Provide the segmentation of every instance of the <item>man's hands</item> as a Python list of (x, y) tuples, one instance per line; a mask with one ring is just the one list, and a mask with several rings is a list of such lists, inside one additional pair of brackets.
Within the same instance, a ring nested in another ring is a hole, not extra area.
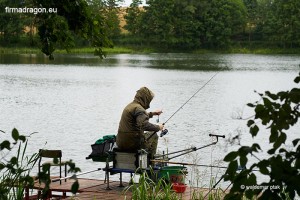
[[(152, 112), (153, 115), (158, 115), (158, 116), (163, 113), (161, 109), (158, 109)], [(164, 124), (158, 124), (159, 125), (160, 130), (163, 130), (164, 129)], [(158, 118), (159, 119), (159, 118)], [(159, 120), (158, 120), (159, 121)]]
[(162, 130), (164, 129), (164, 125), (162, 124), (158, 124), (161, 131)]
[[(162, 112), (162, 110), (158, 109), (156, 111), (155, 109), (152, 113), (151, 111), (152, 115), (158, 115), (159, 116)], [(159, 128), (160, 131), (164, 130), (164, 124), (158, 124)], [(159, 121), (159, 117), (157, 121), (158, 123)]]
[(162, 110), (158, 110), (160, 109), (153, 111), (152, 114), (155, 115), (159, 115), (163, 113)]

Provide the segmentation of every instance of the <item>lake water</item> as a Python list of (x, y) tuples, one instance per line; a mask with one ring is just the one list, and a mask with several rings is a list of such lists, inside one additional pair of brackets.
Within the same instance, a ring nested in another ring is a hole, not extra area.
[[(253, 141), (246, 126), (247, 120), (236, 120), (240, 116), (246, 118), (253, 115), (253, 111), (245, 104), (259, 100), (259, 95), (253, 91), (263, 92), (267, 90), (274, 92), (290, 89), (296, 85), (293, 81), (300, 69), (300, 56), (289, 55), (201, 54), (119, 54), (108, 56), (104, 61), (90, 55), (57, 55), (54, 61), (49, 61), (47, 57), (35, 55), (0, 55), (0, 129), (8, 134), (1, 133), (1, 139), (5, 138), (15, 126), (23, 134), (28, 135), (33, 132), (38, 132), (29, 137), (28, 155), (42, 148), (62, 149), (64, 158), (71, 159), (84, 171), (94, 170), (105, 165), (84, 159), (91, 153), (90, 145), (103, 136), (109, 134), (116, 134), (122, 110), (134, 97), (136, 90), (143, 86), (149, 87), (155, 94), (150, 110), (160, 108), (163, 112), (159, 119), (161, 123), (165, 121), (213, 76), (217, 75), (165, 124), (170, 133), (159, 140), (159, 151), (171, 152), (184, 149), (193, 146), (200, 147), (210, 143), (214, 140), (207, 135), (211, 133), (225, 135), (226, 139), (220, 139), (218, 144), (170, 161), (194, 162), (198, 164), (210, 164), (224, 166), (222, 159), (228, 152), (239, 147), (238, 145), (230, 145), (227, 140), (237, 134), (241, 134), (241, 145), (251, 144)], [(200, 177), (200, 186), (207, 186), (211, 176), (219, 178), (225, 170), (212, 170), (206, 167), (200, 167), (198, 175), (190, 169), (190, 178)], [(289, 130), (289, 141), (299, 135), (299, 125)], [(262, 146), (267, 147), (268, 135), (261, 133), (258, 140)], [(84, 176), (104, 179), (104, 172), (97, 172)], [(267, 151), (263, 151), (259, 156), (264, 156)], [(157, 119), (153, 118), (151, 122), (155, 123)], [(118, 181), (118, 176), (113, 177)]]

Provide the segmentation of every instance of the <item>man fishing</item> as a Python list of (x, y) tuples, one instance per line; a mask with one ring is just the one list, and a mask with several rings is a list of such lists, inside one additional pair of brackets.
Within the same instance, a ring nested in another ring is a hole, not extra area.
[[(154, 156), (156, 152), (158, 140), (157, 134), (155, 134), (148, 140), (146, 140), (152, 133), (161, 130), (163, 130), (164, 126), (163, 124), (156, 125), (149, 122), (149, 118), (151, 118), (155, 115), (159, 115), (163, 112), (161, 110), (157, 110), (153, 112), (149, 112), (145, 111), (150, 107), (151, 102), (154, 97), (154, 93), (146, 87), (142, 87), (137, 91), (133, 101), (127, 105), (124, 109), (120, 120), (116, 142), (119, 149), (126, 151), (136, 151), (140, 149), (146, 149), (150, 153), (150, 157)], [(150, 132), (144, 132), (148, 130)]]

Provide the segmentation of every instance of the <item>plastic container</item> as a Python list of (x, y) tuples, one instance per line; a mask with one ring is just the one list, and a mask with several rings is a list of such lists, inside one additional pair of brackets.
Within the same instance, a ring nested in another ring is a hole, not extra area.
[(173, 183), (172, 185), (172, 189), (175, 190), (176, 193), (184, 193), (187, 187), (188, 186), (183, 183)]
[(187, 173), (187, 168), (182, 166), (166, 166), (161, 169), (160, 168), (159, 174), (159, 178), (162, 178), (169, 182), (174, 183), (185, 183), (185, 177)]

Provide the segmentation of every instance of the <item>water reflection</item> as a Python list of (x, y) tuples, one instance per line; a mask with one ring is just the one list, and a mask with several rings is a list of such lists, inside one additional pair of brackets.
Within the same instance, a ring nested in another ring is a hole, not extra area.
[(0, 60), (1, 64), (46, 64), (67, 65), (73, 65), (71, 64), (78, 65), (96, 65), (100, 63), (101, 59), (95, 56), (91, 55), (80, 55), (66, 54), (56, 55), (54, 60), (50, 60), (47, 56), (39, 54), (0, 54)]
[[(232, 119), (234, 113), (242, 113), (245, 118), (254, 114), (245, 104), (261, 99), (253, 90), (261, 92), (268, 90), (274, 92), (287, 90), (295, 86), (292, 81), (299, 72), (300, 57), (291, 55), (273, 55), (269, 56), (232, 54), (228, 55), (216, 54), (134, 54), (115, 54), (102, 60), (92, 55), (57, 55), (54, 61), (49, 61), (47, 57), (39, 55), (0, 55), (0, 114), (0, 129), (9, 132), (14, 126), (24, 133), (38, 132), (29, 140), (28, 153), (35, 153), (41, 147), (62, 149), (66, 158), (73, 159), (84, 172), (98, 167), (99, 163), (93, 163), (84, 159), (91, 151), (90, 145), (104, 135), (116, 133), (122, 110), (127, 103), (131, 101), (137, 89), (142, 86), (148, 86), (157, 94), (150, 108), (162, 108), (164, 112), (160, 119), (161, 123), (165, 121), (189, 98), (215, 74), (214, 70), (226, 70), (221, 72), (179, 112), (166, 125), (170, 133), (159, 140), (159, 150), (170, 152), (183, 149), (192, 145), (197, 147), (212, 142), (209, 133), (224, 134), (228, 137), (236, 135), (236, 130), (242, 130), (242, 141), (244, 146), (252, 140), (247, 131), (246, 121)], [(237, 147), (226, 146), (226, 140), (222, 140), (215, 147), (202, 150), (194, 154), (202, 159), (197, 164), (215, 164), (214, 161), (222, 160), (227, 152)], [(289, 137), (298, 135), (299, 125), (290, 131)], [(258, 139), (264, 144), (268, 139), (267, 134), (262, 134)], [(183, 157), (181, 161), (189, 162), (193, 157)], [(103, 179), (102, 173), (91, 175)], [(204, 182), (209, 183), (210, 177), (203, 177)]]
[(108, 67), (136, 67), (160, 69), (180, 70), (199, 71), (218, 71), (241, 70), (258, 70), (262, 71), (285, 70), (300, 70), (300, 56), (294, 55), (262, 55), (240, 54), (197, 54), (175, 53), (154, 53), (152, 54), (119, 54), (109, 55), (103, 60), (98, 57), (91, 54), (65, 54), (55, 55), (55, 61), (50, 61), (46, 56), (39, 54), (0, 54), (0, 62), (3, 64), (36, 64), (59, 65), (66, 65)]

